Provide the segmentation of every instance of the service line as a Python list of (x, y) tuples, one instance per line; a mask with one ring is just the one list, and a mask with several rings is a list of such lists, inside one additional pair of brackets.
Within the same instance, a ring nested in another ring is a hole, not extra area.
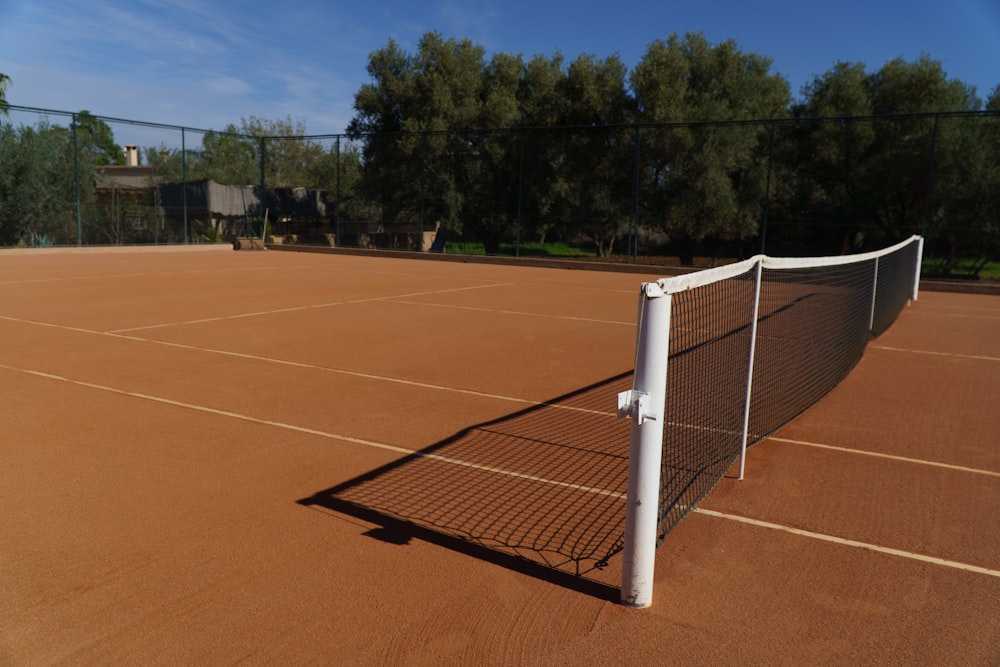
[(386, 301), (403, 298), (441, 294), (489, 288), (507, 286), (514, 283), (492, 283), (481, 285), (410, 293), (331, 302), (319, 304), (313, 304), (284, 308), (199, 319), (111, 330), (106, 333), (113, 334), (190, 325), (255, 317), (259, 317), (277, 314), (373, 302)]

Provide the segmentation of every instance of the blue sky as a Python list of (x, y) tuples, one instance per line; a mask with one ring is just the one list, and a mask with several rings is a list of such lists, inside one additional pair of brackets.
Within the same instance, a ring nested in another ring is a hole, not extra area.
[[(516, 0), (401, 2), (179, 0), (0, 0), (0, 70), (14, 81), (6, 96), (14, 104), (72, 111), (89, 109), (93, 114), (217, 130), (248, 116), (303, 121), (309, 134), (340, 133), (352, 116), (353, 95), (367, 79), (367, 56), (393, 38), (411, 53), (423, 33), (435, 29), (447, 37), (468, 37), (493, 52), (551, 55), (559, 50), (568, 60), (584, 52), (603, 57), (617, 53), (631, 69), (641, 58), (649, 42), (673, 34), (700, 30), (714, 43), (733, 37), (743, 51), (769, 56), (797, 96), (802, 86), (840, 61), (863, 62), (873, 71), (896, 56), (914, 61), (922, 52), (941, 62), (948, 76), (976, 86), (982, 99), (1000, 82), (1000, 0), (841, 0), (837, 2), (726, 0), (564, 3)], [(118, 125), (115, 139), (124, 144), (128, 139)]]

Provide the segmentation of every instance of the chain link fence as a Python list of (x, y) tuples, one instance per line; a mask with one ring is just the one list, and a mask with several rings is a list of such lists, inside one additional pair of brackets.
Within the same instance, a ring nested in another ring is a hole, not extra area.
[(273, 242), (405, 250), (530, 255), (556, 253), (590, 260), (708, 266), (759, 254), (808, 256), (872, 250), (918, 233), (927, 237), (927, 273), (945, 276), (1000, 277), (1000, 114), (991, 111), (813, 119), (793, 118), (646, 125), (444, 130), (420, 133), (270, 137), (212, 131), (11, 105), (0, 126), (0, 247), (218, 243), (251, 236)]

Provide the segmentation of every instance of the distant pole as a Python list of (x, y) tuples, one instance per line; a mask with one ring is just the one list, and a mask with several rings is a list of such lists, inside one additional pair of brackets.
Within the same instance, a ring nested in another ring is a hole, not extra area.
[(188, 223), (187, 182), (186, 147), (185, 129), (181, 127), (182, 151), (181, 157), (182, 159), (182, 207), (183, 213), (184, 241), (185, 245), (189, 243)]
[(421, 155), (419, 163), (421, 171), (420, 176), (421, 189), (420, 194), (419, 223), (419, 238), (422, 238), (425, 227), (426, 182), (426, 175), (427, 167), (425, 162), (427, 153), (426, 142), (426, 135), (421, 135)]
[(929, 218), (930, 199), (932, 193), (934, 174), (936, 147), (939, 131), (940, 114), (935, 114), (928, 169), (927, 184), (926, 189), (922, 225), (921, 236), (926, 238)]
[[(263, 226), (263, 219), (266, 202), (266, 179), (265, 175), (266, 159), (266, 150), (265, 137), (260, 137), (260, 179), (259, 210), (260, 220)], [(249, 232), (247, 237), (250, 238)]]
[(763, 213), (761, 228), (761, 239), (760, 254), (765, 254), (766, 240), (769, 211), (770, 194), (772, 175), (773, 156), (775, 140), (775, 131), (776, 123), (772, 121), (770, 128), (769, 146), (767, 170), (765, 194)]
[(334, 244), (340, 246), (340, 216), (341, 194), (341, 163), (340, 136), (337, 136), (335, 145), (336, 163), (336, 174), (335, 207), (334, 211), (335, 219), (335, 237)]
[(628, 262), (638, 264), (638, 232), (640, 169), (640, 128), (636, 125), (635, 130), (633, 160), (633, 191), (632, 218), (630, 226)]
[(519, 257), (519, 252), (521, 235), (522, 217), (523, 180), (524, 176), (524, 155), (525, 131), (523, 128), (519, 133), (519, 159), (518, 182), (516, 222), (516, 233), (515, 256)]
[(77, 246), (82, 246), (82, 228), (81, 205), (78, 145), (77, 122), (77, 116), (73, 113), (71, 124), (72, 130), (74, 173), (74, 182), (76, 206)]

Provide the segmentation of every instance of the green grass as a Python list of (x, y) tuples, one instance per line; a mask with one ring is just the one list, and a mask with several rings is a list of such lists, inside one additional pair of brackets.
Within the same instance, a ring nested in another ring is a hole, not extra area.
[[(953, 267), (949, 276), (941, 276), (940, 271), (940, 260), (933, 258), (925, 258), (922, 263), (922, 270), (927, 276), (949, 277), (963, 279), (968, 279), (973, 268), (974, 264), (974, 260), (960, 260), (955, 267)], [(977, 275), (980, 280), (987, 280), (1000, 281), (1000, 262), (987, 262), (979, 271)]]
[[(577, 258), (594, 257), (597, 253), (564, 243), (554, 243), (522, 242), (519, 247), (519, 252), (514, 243), (504, 243), (500, 245), (499, 254), (513, 256), (516, 252), (525, 257), (570, 257)], [(476, 242), (448, 241), (445, 245), (445, 253), (476, 255), (485, 255), (484, 244)]]

